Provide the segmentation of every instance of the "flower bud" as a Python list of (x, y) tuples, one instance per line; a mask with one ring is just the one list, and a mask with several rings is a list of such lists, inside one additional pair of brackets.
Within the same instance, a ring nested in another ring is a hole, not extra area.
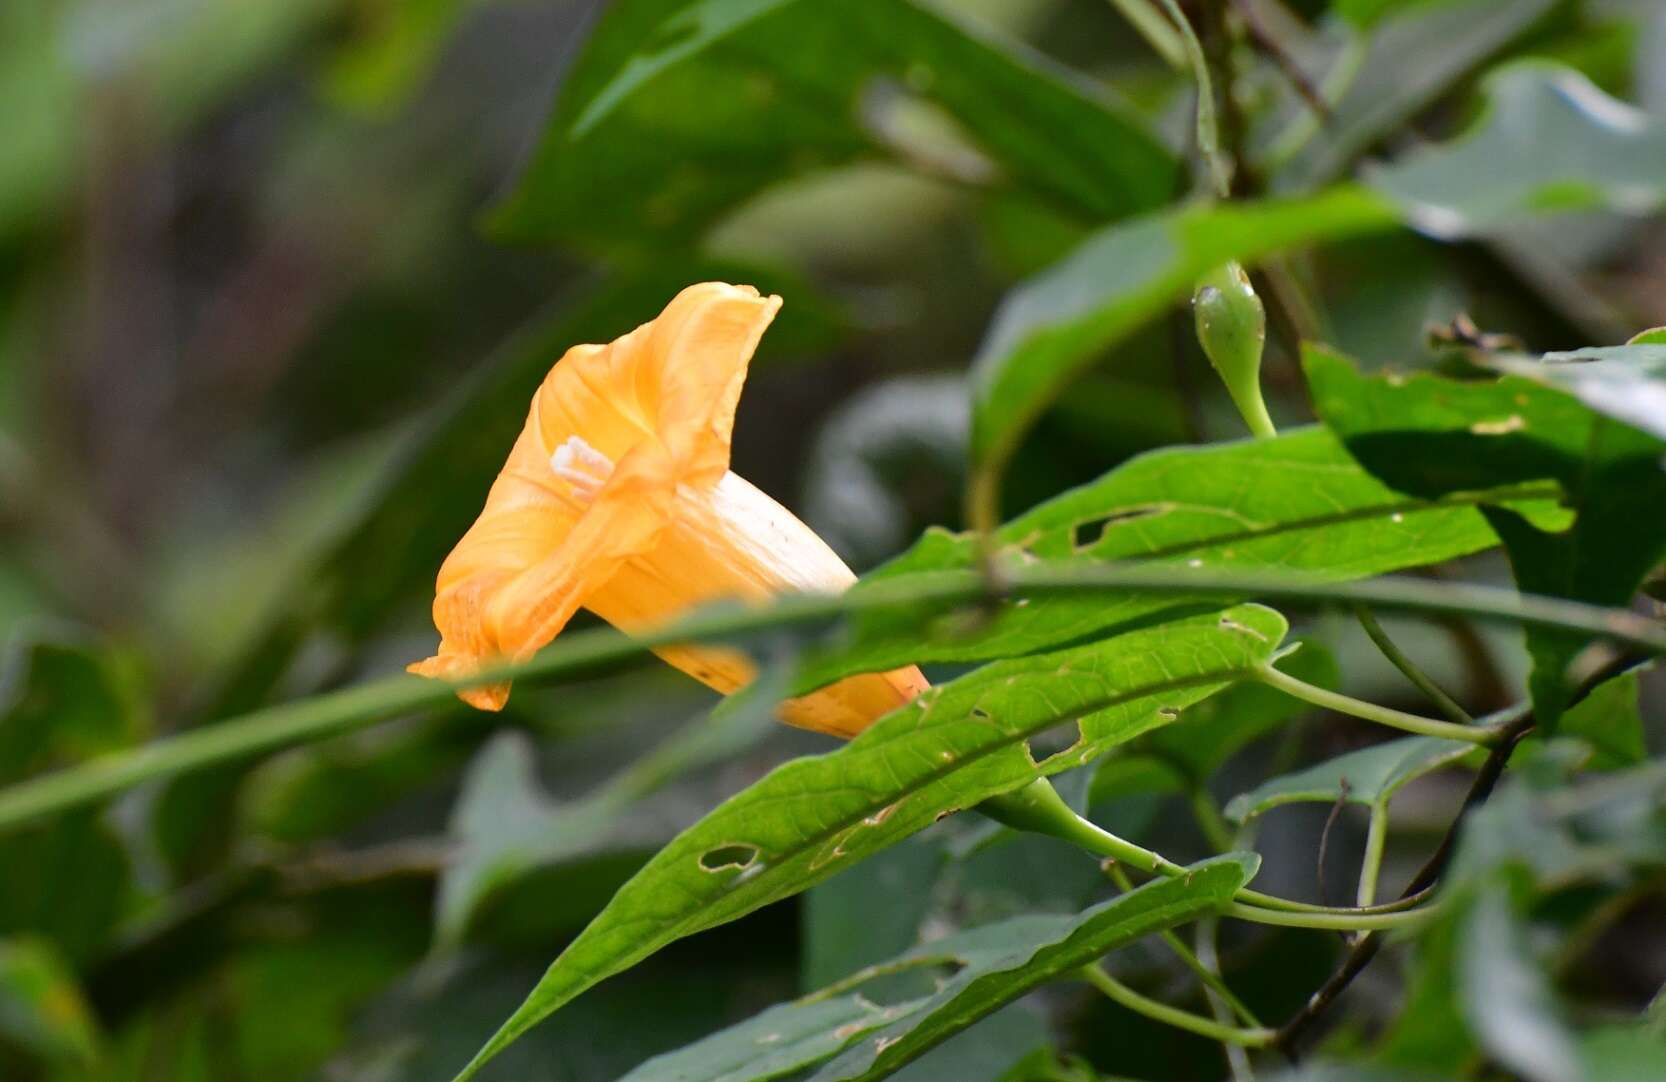
[(1229, 261), (1199, 279), (1192, 301), (1197, 337), (1205, 353), (1223, 381), (1239, 411), (1256, 436), (1269, 436), (1276, 433), (1260, 391), (1259, 373), (1265, 341), (1265, 310), (1242, 265)]

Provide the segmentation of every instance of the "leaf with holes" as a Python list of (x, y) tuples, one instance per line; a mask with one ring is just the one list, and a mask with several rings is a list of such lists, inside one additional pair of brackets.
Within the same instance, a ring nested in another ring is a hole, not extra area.
[[(1647, 574), (1666, 554), (1666, 494), (1666, 441), (1597, 413), (1569, 392), (1512, 374), (1493, 381), (1458, 381), (1429, 373), (1364, 376), (1346, 358), (1309, 346), (1303, 356), (1317, 411), (1359, 462), (1393, 488), (1417, 498), (1434, 499), (1550, 480), (1561, 485), (1576, 519), (1561, 531), (1527, 520), (1515, 509), (1487, 505), (1484, 510), (1510, 555), (1518, 585), (1525, 592), (1570, 598), (1602, 605), (1626, 606)], [(1567, 704), (1577, 678), (1569, 675), (1569, 665), (1590, 640), (1584, 636), (1529, 628), (1526, 638), (1535, 663), (1531, 684), (1538, 723), (1553, 728)]]
[(988, 185), (1009, 185), (1091, 221), (1159, 206), (1173, 189), (1174, 158), (1132, 113), (1037, 53), (955, 19), (925, 0), (671, 0), (628, 0), (609, 6), (570, 75), (531, 162), (493, 221), (503, 235), (564, 241), (591, 249), (661, 251), (668, 244), (689, 242), (747, 198), (790, 177), (879, 154), (925, 173)]
[[(1070, 650), (998, 662), (926, 692), (833, 753), (789, 762), (717, 808), (659, 852), (561, 955), (525, 1001), (462, 1074), (465, 1078), (537, 1022), (600, 980), (634, 965), (668, 943), (796, 893), (953, 812), (1024, 786), (1036, 777), (1085, 763), (1110, 748), (1174, 719), (1179, 712), (1272, 658), (1287, 628), (1280, 614), (1258, 606), (1241, 607), (1140, 630)], [(1063, 723), (1075, 738), (1038, 761), (1038, 749)]]
[(1234, 797), (1225, 807), (1225, 814), (1239, 824), (1281, 805), (1304, 802), (1334, 803), (1340, 799), (1367, 807), (1387, 803), (1398, 789), (1418, 777), (1465, 761), (1480, 762), (1483, 751), (1465, 742), (1420, 736), (1398, 739), (1347, 753), (1295, 773), (1275, 777), (1252, 790)]
[(1527, 62), (1500, 69), (1486, 80), (1488, 111), (1471, 131), (1456, 141), (1413, 154), (1370, 173), (1369, 182), (1403, 208), (1409, 221), (1424, 231), (1443, 238), (1498, 231), (1524, 219), (1558, 211), (1603, 208), (1638, 214), (1650, 212), (1666, 201), (1666, 123), (1605, 94), (1580, 72), (1551, 63)]
[[(1260, 682), (1244, 682), (1189, 708), (1176, 724), (1158, 729), (1123, 747), (1101, 761), (1091, 782), (1090, 803), (1138, 793), (1183, 792), (1203, 785), (1229, 758), (1259, 737), (1314, 708)], [(1274, 663), (1278, 670), (1312, 685), (1335, 691), (1341, 683), (1336, 658), (1323, 645), (1312, 641), (1298, 641)]]
[[(1217, 911), (1253, 874), (1259, 859), (1248, 853), (1217, 858), (1192, 866), (1184, 877), (1156, 881), (1072, 916), (1026, 915), (936, 940), (797, 1001), (773, 1007), (751, 1019), (677, 1051), (645, 1062), (621, 1082), (674, 1082), (695, 1078), (717, 1082), (757, 1082), (805, 1069), (843, 1052), (813, 1077), (818, 1082), (882, 1077), (1047, 981), (1063, 976), (1138, 938)], [(864, 996), (864, 987), (877, 980), (918, 970), (943, 973), (934, 989), (883, 1007)]]
[[(1142, 560), (1243, 571), (1274, 570), (1339, 581), (1440, 562), (1493, 546), (1497, 538), (1475, 507), (1487, 499), (1506, 503), (1548, 529), (1567, 521), (1554, 503), (1561, 491), (1552, 481), (1520, 486), (1511, 493), (1455, 493), (1435, 502), (1406, 497), (1362, 469), (1332, 434), (1312, 427), (1263, 440), (1160, 450), (1135, 458), (1097, 480), (1048, 501), (1002, 527), (997, 535), (1003, 561)], [(854, 671), (887, 669), (908, 662), (981, 660), (1050, 648), (1185, 605), (1183, 598), (1097, 597), (1019, 598), (964, 620), (936, 609), (896, 609), (854, 615), (848, 640), (820, 658), (807, 660), (800, 684), (813, 687)], [(908, 552), (866, 576), (855, 589), (977, 567), (977, 539), (932, 529)]]

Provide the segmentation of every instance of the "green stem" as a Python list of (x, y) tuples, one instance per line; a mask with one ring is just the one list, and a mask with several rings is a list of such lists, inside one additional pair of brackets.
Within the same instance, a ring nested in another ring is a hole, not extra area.
[(1100, 965), (1094, 964), (1080, 969), (1083, 979), (1119, 1005), (1158, 1021), (1210, 1039), (1245, 1047), (1265, 1047), (1271, 1042), (1275, 1031), (1264, 1028), (1245, 1029), (1224, 1024), (1160, 1002), (1139, 993), (1111, 977)]
[[(339, 735), (404, 713), (449, 704), (454, 689), (508, 680), (572, 677), (635, 659), (660, 646), (727, 638), (767, 629), (816, 625), (846, 615), (908, 607), (945, 606), (988, 599), (988, 585), (976, 571), (933, 572), (925, 582), (875, 582), (839, 597), (788, 596), (760, 609), (705, 611), (633, 639), (608, 629), (569, 633), (527, 662), (489, 668), (469, 680), (451, 682), (401, 675), (222, 720), (213, 725), (93, 760), (0, 790), (0, 833), (37, 818), (103, 799), (138, 784), (220, 762), (253, 756), (301, 742)], [(1148, 564), (1004, 571), (1006, 596), (1031, 597), (1107, 594), (1261, 599), (1302, 604), (1365, 603), (1378, 610), (1467, 617), (1573, 632), (1617, 642), (1647, 656), (1666, 656), (1666, 629), (1639, 614), (1485, 586), (1443, 583), (1393, 576), (1353, 583), (1318, 583), (1305, 579)]]
[(1356, 604), (1354, 611), (1359, 623), (1382, 654), (1434, 703), (1447, 718), (1457, 724), (1472, 725), (1475, 719), (1441, 688), (1394, 643), (1369, 608)]
[(1194, 817), (1206, 840), (1219, 852), (1228, 852), (1236, 847), (1231, 830), (1223, 816), (1217, 803), (1203, 785), (1197, 785), (1190, 790), (1189, 800)]
[[(1134, 868), (1146, 874), (1173, 878), (1187, 875), (1189, 869), (1100, 827), (1071, 810), (1044, 777), (1022, 788), (984, 801), (977, 810), (1011, 827), (1064, 840), (1092, 854)], [(1337, 928), (1390, 926), (1415, 910), (1417, 899), (1408, 899), (1364, 911), (1347, 907), (1330, 907), (1281, 898), (1243, 887), (1235, 896), (1238, 901), (1234, 915), (1254, 921), (1260, 913), (1275, 913), (1284, 919), (1262, 921), (1283, 926)], [(1382, 918), (1390, 918), (1390, 924), (1373, 923)]]
[(1187, 60), (1192, 70), (1197, 90), (1196, 133), (1199, 149), (1209, 166), (1215, 195), (1223, 200), (1230, 195), (1232, 167), (1221, 149), (1213, 85), (1206, 58), (1200, 42), (1176, 0), (1160, 0), (1179, 33)]
[(1371, 805), (1368, 829), (1358, 888), (1357, 904), (1362, 907), (1374, 905), (1383, 856), (1388, 824), (1387, 803), (1380, 801)]
[[(1217, 995), (1248, 1025), (1260, 1028), (1261, 1022), (1231, 989), (1217, 972), (1208, 966), (1171, 930), (1166, 929), (1159, 933), (1160, 938), (1193, 974), (1209, 989)], [(1121, 891), (1128, 892), (1135, 887), (1120, 865), (1112, 864), (1105, 871)]]
[[(1197, 960), (1207, 973), (1218, 976), (1220, 971), (1217, 943), (1219, 919), (1208, 915), (1198, 921), (1195, 932), (1197, 945), (1196, 950)], [(1228, 1043), (1221, 1046), (1233, 1082), (1254, 1082), (1255, 1074), (1244, 1047)], [(1234, 1008), (1220, 995), (1211, 990), (1205, 992), (1212, 1016), (1223, 1025), (1231, 1025)], [(1252, 1015), (1246, 1018), (1239, 1016), (1249, 1026), (1261, 1028), (1260, 1022)]]
[(1501, 738), (1501, 731), (1497, 728), (1455, 724), (1410, 714), (1357, 699), (1308, 684), (1278, 670), (1270, 665), (1260, 665), (1254, 671), (1255, 678), (1294, 697), (1320, 707), (1378, 723), (1407, 732), (1487, 746), (1496, 745)]
[(1275, 926), (1322, 930), (1362, 932), (1403, 927), (1420, 923), (1438, 907), (1434, 903), (1394, 912), (1343, 913), (1297, 912), (1273, 909), (1233, 901), (1221, 912), (1225, 915), (1252, 922)]
[(1146, 0), (1109, 0), (1112, 5), (1171, 67), (1178, 68), (1185, 66), (1187, 59), (1184, 45), (1170, 22)]

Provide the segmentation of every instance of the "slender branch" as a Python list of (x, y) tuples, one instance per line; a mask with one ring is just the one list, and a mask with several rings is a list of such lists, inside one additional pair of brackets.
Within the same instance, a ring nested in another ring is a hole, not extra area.
[[(1220, 998), (1247, 1025), (1260, 1028), (1263, 1024), (1230, 988), (1216, 970), (1205, 963), (1171, 929), (1165, 929), (1158, 934), (1162, 940), (1192, 973), (1197, 976), (1206, 988)], [(1122, 892), (1134, 890), (1134, 885), (1123, 869), (1114, 863), (1106, 868), (1107, 874)]]
[[(1462, 825), (1469, 814), (1490, 796), (1515, 748), (1534, 726), (1530, 713), (1502, 726), (1503, 739), (1494, 745), (1474, 780), (1463, 804), (1434, 853), (1402, 892), (1402, 899), (1421, 895), (1433, 886), (1449, 860)], [(1279, 1030), (1271, 1045), (1293, 1060), (1298, 1042), (1373, 959), (1381, 946), (1381, 937), (1367, 934), (1358, 939), (1341, 966)]]
[[(824, 624), (842, 616), (901, 608), (919, 609), (987, 601), (990, 587), (977, 570), (933, 572), (925, 581), (875, 582), (838, 597), (788, 596), (762, 608), (709, 610), (633, 638), (606, 629), (568, 634), (527, 662), (488, 668), (470, 679), (450, 682), (401, 675), (245, 714), (150, 744), (101, 757), (0, 790), (0, 833), (41, 817), (103, 799), (140, 783), (341, 734), (414, 711), (448, 704), (454, 689), (517, 679), (573, 678), (629, 662), (660, 646), (734, 637), (763, 630)], [(1666, 656), (1666, 627), (1635, 613), (1490, 587), (1391, 577), (1352, 583), (1322, 583), (1286, 576), (1220, 572), (1153, 563), (1038, 570), (1016, 568), (1002, 572), (1002, 587), (1007, 598), (1103, 594), (1263, 600), (1312, 605), (1365, 603), (1379, 610), (1462, 616), (1568, 631), (1619, 642), (1640, 657)]]
[(1374, 905), (1383, 857), (1388, 824), (1388, 810), (1386, 801), (1379, 801), (1371, 805), (1366, 841), (1358, 887), (1357, 904), (1363, 907)]
[(1311, 704), (1412, 733), (1483, 745), (1495, 745), (1503, 738), (1498, 728), (1457, 724), (1421, 717), (1320, 688), (1290, 676), (1269, 665), (1256, 666), (1254, 678)]
[(1158, 0), (1175, 25), (1196, 83), (1197, 101), (1195, 119), (1196, 138), (1199, 150), (1209, 167), (1214, 195), (1224, 199), (1231, 195), (1232, 164), (1221, 148), (1215, 94), (1208, 64), (1201, 43), (1176, 0)]
[(1465, 710), (1396, 645), (1368, 607), (1354, 606), (1356, 618), (1379, 651), (1436, 705), (1447, 718), (1457, 724), (1472, 725), (1475, 719)]
[(1215, 1040), (1244, 1047), (1266, 1047), (1274, 1037), (1274, 1031), (1265, 1028), (1247, 1029), (1227, 1025), (1163, 1003), (1140, 994), (1109, 975), (1099, 964), (1085, 966), (1080, 972), (1083, 978), (1115, 1003), (1155, 1020)]
[(1283, 44), (1265, 23), (1252, 0), (1232, 0), (1257, 47), (1271, 58), (1321, 123), (1328, 123), (1332, 117), (1331, 109), (1322, 92), (1299, 66)]
[(1122, 16), (1147, 42), (1169, 66), (1177, 69), (1186, 66), (1185, 46), (1167, 18), (1146, 0), (1108, 0)]

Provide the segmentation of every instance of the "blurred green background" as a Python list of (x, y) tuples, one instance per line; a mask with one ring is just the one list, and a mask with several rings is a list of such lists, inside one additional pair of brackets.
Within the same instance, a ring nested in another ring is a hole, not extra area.
[[(710, 277), (750, 283), (785, 296), (740, 406), (734, 468), (802, 515), (860, 571), (903, 549), (927, 524), (959, 525), (967, 420), (966, 371), (1002, 294), (1107, 220), (1183, 200), (1191, 190), (1190, 87), (1103, 1), (957, 0), (939, 6), (1017, 45), (1026, 61), (1113, 102), (1134, 135), (1108, 153), (1130, 181), (1121, 193), (1070, 193), (993, 165), (894, 60), (908, 27), (840, 27), (836, 1), (734, 47), (582, 138), (564, 136), (600, 71), (678, 0), (3, 0), (0, 20), (0, 781), (397, 668), (430, 652), (432, 575), (478, 507), (542, 374), (568, 344), (606, 340), (653, 316), (681, 285)], [(0, 840), (0, 1079), (446, 1079), (508, 1012), (546, 963), (644, 857), (715, 802), (824, 739), (750, 723), (667, 753), (662, 777), (616, 774), (711, 706), (711, 695), (672, 671), (645, 667), (578, 686), (521, 693), (501, 717), (452, 709), (142, 791)], [(1302, 191), (1474, 121), (1482, 73), (1511, 58), (1553, 58), (1658, 119), (1666, 116), (1666, 7), (1653, 0), (1437, 0), (1392, 4), (1251, 1), (1269, 45), (1238, 28), (1241, 78), (1226, 118), (1261, 165), (1246, 181), (1262, 191)], [(491, 1079), (612, 1080), (642, 1060), (948, 928), (1039, 907), (1074, 910), (1099, 890), (1095, 867), (1042, 840), (1019, 840), (960, 860), (952, 823), (786, 904), (685, 942), (565, 1010), (494, 1064)], [(1316, 301), (1305, 329), (1275, 310), (1266, 371), (1273, 413), (1284, 424), (1309, 417), (1292, 345), (1304, 329), (1375, 366), (1447, 364), (1430, 334), (1464, 314), (1539, 351), (1615, 342), (1666, 319), (1663, 223), (1590, 212), (1459, 245), (1401, 233), (1303, 254), (1288, 269)], [(1237, 438), (1242, 429), (1177, 307), (1122, 346), (1041, 420), (1012, 467), (1006, 500), (1013, 512), (1156, 446)], [(1220, 1078), (1217, 1048), (1062, 990), (1002, 1012), (908, 1069), (914, 1078), (996, 1079), (1035, 1050), (1055, 1046), (1129, 1078)], [(1482, 709), (1503, 706), (1526, 664), (1513, 633), (1398, 628), (1417, 658)], [(1261, 932), (1228, 946), (1245, 995), (1273, 1017), (1295, 1008), (1335, 961), (1334, 941)], [(1270, 769), (1345, 751), (1365, 738), (1334, 720), (1290, 727), (1249, 746), (1216, 779), (1223, 800)], [(1658, 893), (1625, 918), (1655, 928), (1639, 947), (1596, 955), (1592, 996), (1637, 997), (1666, 960)], [(1261, 836), (1272, 882), (1309, 895), (1324, 807), (1274, 816)], [(1353, 693), (1392, 701), (1406, 692), (1346, 621), (1320, 618), (1302, 629), (1338, 658)], [(1403, 871), (1444, 826), (1462, 786), (1437, 776), (1404, 794)], [(1314, 78), (1353, 65), (1330, 122), (1310, 132), (1278, 52)], [(1155, 795), (1107, 810), (1126, 834), (1202, 852)], [(1344, 1040), (1382, 1022), (1400, 976), (1374, 973)], [(1338, 868), (1362, 845), (1363, 821), (1346, 814), (1329, 846)], [(1140, 962), (1159, 988), (1171, 962), (1154, 952)], [(1503, 580), (1496, 555), (1464, 572)]]

